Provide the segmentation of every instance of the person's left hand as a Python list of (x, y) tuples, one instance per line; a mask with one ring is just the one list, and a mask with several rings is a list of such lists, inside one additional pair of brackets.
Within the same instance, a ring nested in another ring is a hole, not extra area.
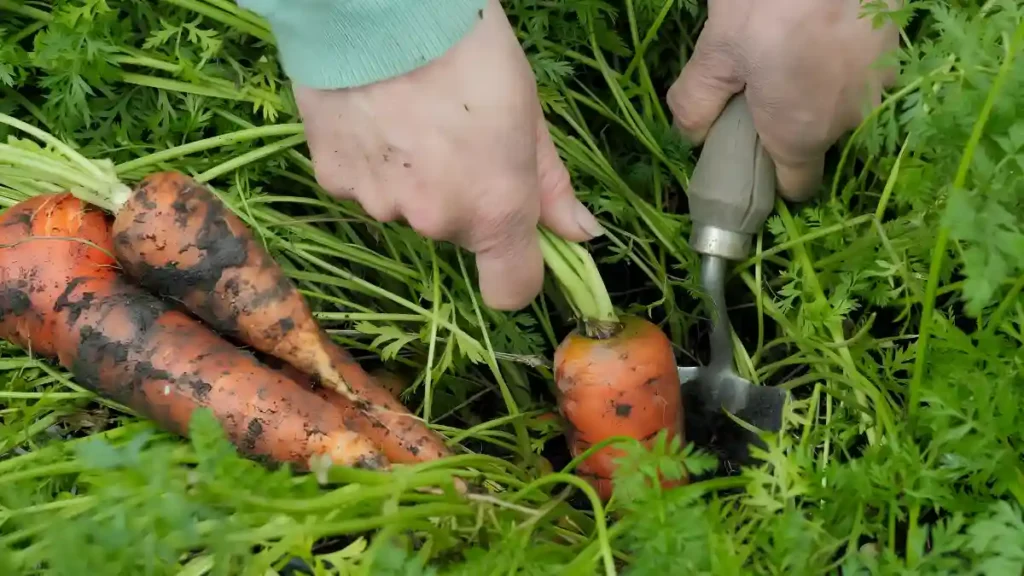
[(318, 182), (334, 197), (356, 200), (372, 218), (382, 222), (402, 220), (426, 238), (452, 241), (475, 254), (482, 298), (489, 307), (512, 311), (526, 306), (541, 292), (545, 270), (537, 227), (539, 223), (569, 241), (584, 242), (604, 232), (595, 217), (576, 197), (567, 171), (554, 146), (538, 100), (535, 75), (498, 1), (490, 0), (474, 28), (444, 55), (412, 72), (365, 86), (336, 90), (317, 90), (297, 85), (296, 97), (302, 115)]

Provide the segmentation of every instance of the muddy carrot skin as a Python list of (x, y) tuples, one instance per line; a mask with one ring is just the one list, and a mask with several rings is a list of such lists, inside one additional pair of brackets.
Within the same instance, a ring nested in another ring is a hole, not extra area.
[(402, 455), (394, 461), (423, 461), (451, 454), (442, 439), (370, 377), (347, 351), (332, 342), (316, 322), (304, 298), (240, 218), (204, 186), (179, 172), (160, 172), (145, 177), (117, 209), (114, 227), (116, 256), (126, 273), (154, 293), (182, 302), (185, 307), (216, 330), (281, 359), (339, 393), (373, 423), (373, 431), (363, 430), (382, 446), (386, 454)]
[(193, 411), (208, 407), (223, 426), (230, 440), (247, 456), (306, 468), (311, 457), (326, 453), (336, 465), (383, 468), (389, 463), (368, 438), (346, 428), (343, 415), (300, 387), (163, 300), (124, 280), (113, 257), (113, 241), (107, 216), (67, 193), (38, 196), (18, 204), (0, 214), (0, 336), (38, 355), (55, 358), (84, 386), (100, 395), (122, 403), (174, 433), (185, 436)]
[[(439, 458), (447, 455), (435, 449), (431, 439), (424, 439), (420, 442), (399, 441), (401, 439), (414, 439), (419, 432), (414, 424), (419, 421), (408, 418), (398, 423), (401, 427), (396, 430), (381, 426), (379, 422), (367, 417), (366, 413), (344, 396), (331, 389), (318, 385), (317, 378), (305, 374), (294, 367), (279, 360), (268, 358), (263, 361), (289, 378), (315, 392), (318, 396), (338, 410), (344, 415), (346, 424), (350, 429), (366, 436), (380, 446), (385, 456), (393, 463), (410, 464)], [(368, 400), (377, 405), (392, 409), (402, 409), (396, 398), (403, 384), (399, 378), (393, 374), (382, 371), (371, 376), (381, 385), (369, 387)], [(360, 375), (356, 373), (351, 375), (358, 384)], [(422, 450), (434, 450), (424, 454)]]
[[(661, 430), (667, 430), (670, 436), (683, 436), (683, 417), (679, 379), (670, 341), (656, 325), (641, 318), (623, 316), (620, 328), (608, 336), (592, 337), (575, 332), (567, 336), (556, 350), (554, 358), (554, 377), (559, 393), (558, 406), (569, 427), (568, 436), (572, 457), (579, 456), (597, 442), (615, 436), (633, 437), (648, 445)], [(622, 449), (611, 446), (603, 448), (580, 464), (576, 472), (587, 479), (605, 500), (611, 496), (615, 460), (623, 455)]]
[[(391, 419), (390, 425), (386, 426), (374, 419), (365, 417), (365, 412), (348, 399), (334, 390), (321, 386), (316, 389), (316, 394), (343, 412), (348, 418), (347, 422), (352, 429), (372, 439), (382, 448), (383, 452), (391, 462), (409, 464), (437, 459), (450, 455), (450, 451), (421, 420), (410, 417)], [(370, 376), (360, 370), (345, 371), (345, 376), (357, 390), (365, 391), (363, 396), (373, 405), (382, 407), (387, 411), (394, 413), (406, 411), (404, 407), (388, 389), (382, 385), (370, 384)]]

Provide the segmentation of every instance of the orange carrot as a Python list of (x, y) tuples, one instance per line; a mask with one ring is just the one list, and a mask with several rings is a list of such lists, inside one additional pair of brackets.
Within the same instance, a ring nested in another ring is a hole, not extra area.
[[(319, 386), (315, 391), (323, 399), (346, 414), (349, 426), (354, 430), (378, 442), (382, 447), (385, 455), (394, 463), (412, 463), (436, 459), (449, 455), (450, 451), (443, 443), (439, 443), (433, 433), (418, 420), (410, 418), (394, 419), (392, 427), (382, 428), (377, 422), (365, 416), (365, 411), (361, 410), (352, 402), (334, 390)], [(385, 407), (389, 410), (394, 410), (402, 405), (383, 387), (368, 387), (366, 391), (366, 398), (375, 405)], [(402, 439), (398, 443), (392, 439)]]
[[(614, 436), (632, 437), (649, 446), (659, 432), (664, 430), (682, 440), (684, 435), (681, 391), (676, 364), (670, 341), (656, 325), (639, 317), (620, 317), (616, 315), (592, 258), (579, 246), (570, 244), (541, 229), (541, 243), (546, 263), (554, 273), (580, 318), (581, 327), (564, 338), (556, 350), (554, 358), (554, 376), (558, 392), (558, 408), (567, 422), (571, 454), (576, 458), (596, 443)], [(612, 495), (612, 476), (616, 468), (616, 460), (625, 453), (619, 448), (607, 445), (579, 464), (576, 472), (587, 479), (605, 500)], [(663, 484), (670, 486), (676, 483), (667, 479)]]
[[(595, 337), (575, 332), (566, 337), (557, 348), (554, 358), (554, 376), (560, 393), (559, 408), (570, 425), (571, 452), (575, 458), (595, 443), (612, 436), (630, 436), (649, 444), (662, 429), (682, 435), (682, 413), (680, 384), (669, 340), (657, 326), (641, 318), (624, 317), (618, 330), (606, 337)], [(624, 454), (618, 447), (606, 447), (579, 465), (578, 473), (591, 477), (602, 496), (609, 497), (611, 490), (610, 479), (615, 468), (614, 460)]]
[[(385, 428), (371, 418), (353, 402), (334, 390), (317, 385), (316, 378), (305, 374), (294, 367), (285, 363), (266, 359), (264, 363), (278, 370), (287, 377), (312, 390), (322, 399), (344, 414), (346, 425), (351, 429), (370, 438), (382, 446), (385, 455), (392, 463), (413, 463), (438, 458), (446, 455), (438, 453), (424, 454), (418, 451), (420, 445), (430, 450), (434, 445), (430, 438), (424, 439), (420, 442), (393, 442), (391, 438), (414, 439), (418, 431), (409, 424), (417, 421), (410, 419), (398, 423), (401, 427), (396, 430)], [(403, 384), (400, 378), (390, 372), (379, 371), (376, 377), (381, 385), (369, 389), (368, 399), (376, 405), (392, 407), (397, 404), (395, 397)]]
[(363, 370), (349, 353), (333, 342), (314, 320), (307, 302), (243, 222), (206, 188), (178, 171), (151, 174), (124, 198), (111, 199), (110, 206), (116, 214), (114, 226), (116, 256), (128, 275), (156, 294), (182, 302), (186, 308), (218, 331), (283, 360), (344, 396), (374, 424), (371, 436), (395, 462), (425, 461), (451, 454), (441, 438)]
[(209, 408), (225, 430), (230, 440), (247, 456), (307, 467), (311, 457), (326, 454), (337, 465), (381, 468), (389, 464), (369, 439), (346, 428), (343, 415), (269, 368), (163, 300), (124, 280), (113, 257), (113, 241), (108, 218), (68, 193), (37, 196), (6, 210), (0, 217), (0, 336), (37, 354), (56, 359), (91, 391), (119, 402), (152, 419), (171, 432), (186, 436), (190, 417), (197, 408)]

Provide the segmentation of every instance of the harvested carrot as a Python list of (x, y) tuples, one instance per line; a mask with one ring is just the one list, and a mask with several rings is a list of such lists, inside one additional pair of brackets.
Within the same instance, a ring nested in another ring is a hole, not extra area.
[[(347, 421), (352, 429), (376, 441), (390, 461), (397, 463), (413, 463), (431, 460), (447, 456), (450, 452), (446, 445), (437, 441), (434, 433), (419, 420), (411, 418), (395, 419), (390, 427), (382, 427), (371, 419), (359, 416), (364, 412), (349, 400), (334, 390), (323, 387), (317, 387), (316, 394), (349, 416)], [(400, 403), (384, 386), (366, 386), (366, 398), (375, 405), (384, 407), (388, 410), (405, 410)]]
[[(266, 363), (288, 377), (311, 389), (327, 403), (341, 411), (345, 418), (346, 425), (353, 430), (368, 437), (381, 447), (385, 456), (393, 463), (414, 463), (439, 458), (447, 454), (436, 452), (425, 454), (418, 450), (434, 448), (435, 444), (428, 438), (418, 442), (401, 442), (397, 439), (414, 439), (418, 431), (411, 425), (418, 420), (410, 418), (398, 422), (400, 427), (396, 430), (381, 426), (367, 416), (365, 412), (344, 396), (331, 389), (317, 385), (316, 378), (306, 375), (291, 365), (266, 359)], [(377, 376), (381, 385), (368, 387), (368, 400), (375, 405), (393, 409), (401, 406), (391, 388), (397, 389), (403, 384), (398, 377), (390, 372), (380, 371)]]
[(369, 439), (345, 427), (343, 414), (264, 365), (189, 316), (122, 278), (113, 255), (113, 241), (107, 216), (67, 193), (36, 196), (7, 209), (0, 217), (0, 336), (43, 357), (54, 357), (91, 391), (119, 402), (152, 419), (171, 432), (186, 436), (190, 417), (197, 408), (209, 408), (225, 430), (230, 440), (247, 456), (307, 467), (312, 457), (325, 454), (337, 465), (380, 468), (389, 464)]
[[(554, 358), (554, 376), (558, 392), (558, 407), (567, 422), (571, 455), (577, 457), (596, 443), (614, 436), (632, 437), (649, 446), (660, 431), (667, 430), (669, 435), (684, 439), (682, 400), (676, 364), (670, 341), (656, 325), (642, 318), (617, 316), (591, 257), (581, 247), (567, 243), (541, 229), (542, 248), (546, 262), (555, 275), (581, 320), (581, 327), (564, 338), (556, 350)], [(625, 453), (619, 448), (608, 446), (591, 455), (578, 466), (577, 473), (587, 479), (605, 500), (611, 496), (615, 461)], [(665, 480), (666, 487), (677, 483)]]
[(123, 197), (105, 199), (104, 204), (114, 212), (115, 255), (128, 274), (153, 293), (182, 302), (187, 309), (220, 332), (290, 364), (344, 396), (373, 423), (374, 438), (387, 454), (403, 455), (395, 461), (422, 461), (451, 454), (442, 439), (369, 376), (348, 352), (334, 343), (316, 322), (305, 299), (263, 246), (255, 239), (248, 227), (207, 188), (178, 171), (151, 174), (130, 191), (122, 192)]

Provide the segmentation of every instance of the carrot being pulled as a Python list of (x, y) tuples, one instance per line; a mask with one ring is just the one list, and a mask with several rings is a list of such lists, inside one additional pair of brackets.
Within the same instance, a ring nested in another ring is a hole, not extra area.
[[(570, 451), (575, 458), (600, 441), (616, 436), (633, 437), (648, 445), (662, 429), (682, 440), (684, 436), (680, 383), (670, 341), (656, 325), (639, 317), (620, 317), (616, 315), (594, 262), (582, 247), (564, 241), (542, 229), (540, 233), (545, 262), (558, 280), (579, 318), (579, 328), (564, 338), (556, 350), (554, 358), (554, 378), (559, 393), (558, 406), (569, 426)], [(580, 464), (576, 472), (589, 480), (603, 498), (610, 498), (615, 461), (624, 454), (621, 449), (610, 446), (601, 449)]]
[(311, 457), (327, 454), (335, 465), (383, 468), (389, 463), (370, 439), (346, 428), (344, 414), (239, 349), (193, 318), (172, 308), (165, 301), (122, 278), (113, 255), (113, 241), (107, 216), (68, 193), (38, 195), (0, 213), (0, 336), (41, 356), (55, 358), (91, 391), (132, 408), (172, 432), (185, 436), (191, 414), (198, 408), (209, 408), (242, 454), (308, 467)]
[(115, 255), (127, 274), (152, 292), (176, 300), (216, 330), (237, 339), (262, 352), (277, 357), (341, 394), (373, 424), (361, 431), (379, 444), (392, 462), (420, 462), (451, 454), (443, 440), (362, 369), (348, 352), (333, 342), (316, 322), (305, 299), (240, 218), (203, 185), (184, 174), (172, 171), (150, 174), (133, 189), (113, 189), (100, 198), (97, 190), (86, 193), (82, 198), (114, 212)]

